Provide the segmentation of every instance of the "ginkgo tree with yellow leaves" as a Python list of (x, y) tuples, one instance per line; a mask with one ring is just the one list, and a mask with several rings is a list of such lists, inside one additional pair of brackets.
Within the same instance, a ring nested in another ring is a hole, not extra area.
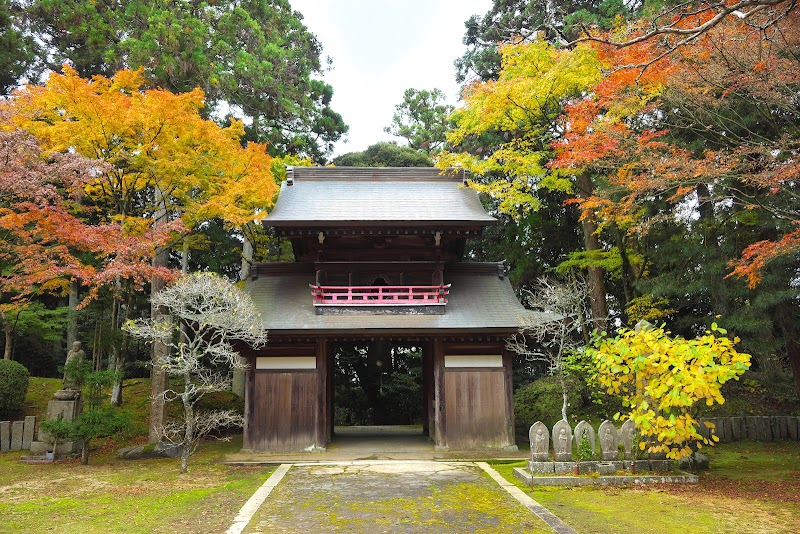
[(666, 453), (668, 458), (679, 459), (690, 455), (704, 444), (711, 445), (719, 439), (713, 433), (713, 424), (706, 423), (712, 431), (709, 438), (701, 434), (694, 407), (703, 400), (709, 406), (726, 402), (720, 390), (722, 385), (732, 379), (738, 379), (750, 366), (750, 355), (736, 351), (734, 346), (740, 339), (726, 337), (727, 332), (715, 323), (701, 336), (695, 339), (673, 337), (662, 327), (655, 327), (643, 321), (634, 329), (620, 329), (614, 338), (596, 333), (593, 346), (587, 349), (595, 365), (594, 380), (610, 394), (619, 395), (629, 413), (614, 416), (633, 420), (643, 440), (640, 444), (641, 449), (654, 453)]

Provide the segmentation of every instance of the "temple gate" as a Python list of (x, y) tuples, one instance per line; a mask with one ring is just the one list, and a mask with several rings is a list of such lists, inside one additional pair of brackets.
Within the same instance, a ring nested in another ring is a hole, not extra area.
[(515, 449), (511, 373), (513, 359), (503, 340), (517, 332), (528, 313), (517, 300), (501, 263), (464, 262), (465, 239), (479, 234), (484, 227), (497, 221), (485, 212), (475, 191), (464, 186), (464, 171), (421, 168), (302, 167), (289, 169), (272, 213), (263, 221), (266, 228), (291, 241), (296, 262), (253, 265), (246, 288), (261, 312), (270, 340), (264, 349), (244, 351), (250, 365), (245, 384), (245, 419), (244, 448), (256, 452), (324, 449), (333, 437), (333, 343), (359, 343), (402, 342), (423, 348), (423, 426), (438, 450)]

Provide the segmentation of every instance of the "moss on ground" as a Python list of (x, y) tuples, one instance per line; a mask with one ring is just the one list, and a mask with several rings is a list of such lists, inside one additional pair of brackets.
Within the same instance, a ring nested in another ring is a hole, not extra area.
[(785, 481), (795, 481), (800, 479), (800, 443), (787, 441), (764, 443), (748, 441), (744, 441), (718, 445), (712, 448), (705, 448), (701, 451), (711, 458), (710, 470), (707, 475), (713, 478), (721, 478), (733, 480), (750, 481), (754, 480), (780, 482)]
[[(291, 532), (293, 527), (299, 532), (325, 532), (372, 533), (376, 532), (415, 533), (464, 532), (494, 534), (542, 533), (551, 532), (550, 528), (529, 511), (510, 497), (494, 482), (475, 467), (465, 467), (462, 475), (448, 479), (434, 478), (431, 483), (419, 484), (429, 476), (423, 473), (415, 475), (369, 472), (312, 473), (305, 467), (296, 467), (291, 470), (284, 481), (274, 491), (269, 500), (254, 517), (245, 532)], [(348, 482), (341, 477), (350, 477)]]
[(513, 476), (513, 467), (525, 467), (525, 462), (495, 464), (494, 468), (577, 531), (591, 533), (635, 533), (684, 534), (688, 532), (709, 532), (732, 533), (746, 532), (794, 533), (800, 521), (800, 443), (792, 442), (768, 443), (742, 442), (718, 445), (710, 451), (711, 471), (700, 473), (700, 484), (602, 488), (598, 487), (538, 487), (533, 490)]
[(112, 450), (93, 455), (89, 466), (83, 466), (76, 462), (59, 464), (31, 465), (19, 463), (19, 452), (0, 454), (0, 515), (3, 519), (0, 529), (5, 532), (51, 532), (55, 529), (63, 532), (126, 533), (168, 532), (173, 533), (206, 532), (222, 532), (226, 530), (242, 506), (272, 472), (266, 468), (235, 468), (222, 465), (220, 461), (223, 455), (241, 449), (241, 439), (229, 443), (215, 442), (205, 444), (190, 461), (188, 475), (180, 475), (178, 459), (161, 459), (134, 461), (116, 460)]

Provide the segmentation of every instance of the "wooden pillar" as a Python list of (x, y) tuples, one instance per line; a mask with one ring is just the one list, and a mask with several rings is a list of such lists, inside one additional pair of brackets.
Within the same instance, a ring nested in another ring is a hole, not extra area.
[(317, 383), (319, 384), (317, 400), (316, 442), (316, 446), (323, 448), (327, 446), (328, 441), (329, 423), (330, 417), (328, 399), (329, 380), (328, 341), (322, 338), (317, 341), (316, 348), (317, 371), (318, 375)]
[(447, 449), (445, 407), (445, 379), (444, 356), (444, 343), (440, 338), (433, 341), (433, 360), (432, 364), (433, 368), (434, 418), (434, 442), (435, 448), (443, 449)]
[(422, 418), (423, 430), (424, 435), (431, 436), (430, 425), (434, 415), (434, 406), (433, 401), (434, 397), (433, 390), (433, 343), (429, 342), (422, 343), (422, 378), (423, 400)]
[(513, 397), (513, 367), (514, 355), (511, 351), (504, 347), (502, 351), (503, 367), (504, 376), (505, 396), (507, 419), (506, 427), (507, 435), (507, 446), (509, 449), (516, 450), (515, 433), (514, 408)]
[(253, 384), (253, 377), (255, 365), (255, 356), (247, 355), (248, 367), (245, 372), (244, 399), (244, 414), (243, 437), (243, 449), (248, 450), (252, 450), (253, 446), (251, 441), (250, 430), (252, 414)]
[(326, 375), (327, 391), (327, 397), (326, 401), (327, 405), (328, 421), (326, 435), (327, 443), (330, 443), (333, 437), (335, 420), (334, 395), (334, 374), (335, 360), (332, 345), (329, 341), (326, 340), (327, 376)]

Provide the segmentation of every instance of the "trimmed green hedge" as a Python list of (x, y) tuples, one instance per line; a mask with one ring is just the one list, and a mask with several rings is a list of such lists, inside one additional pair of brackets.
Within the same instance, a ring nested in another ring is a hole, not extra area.
[[(548, 428), (552, 428), (555, 423), (561, 419), (561, 412), (563, 397), (558, 378), (550, 376), (542, 378), (519, 388), (514, 395), (514, 411), (516, 432), (520, 435), (526, 435), (531, 425), (538, 421), (542, 421)], [(575, 380), (568, 379), (568, 401), (570, 405), (569, 413), (583, 405), (578, 385)]]
[(24, 366), (17, 362), (12, 360), (0, 360), (0, 414), (12, 414), (18, 411), (22, 408), (27, 393), (29, 382), (29, 372)]

